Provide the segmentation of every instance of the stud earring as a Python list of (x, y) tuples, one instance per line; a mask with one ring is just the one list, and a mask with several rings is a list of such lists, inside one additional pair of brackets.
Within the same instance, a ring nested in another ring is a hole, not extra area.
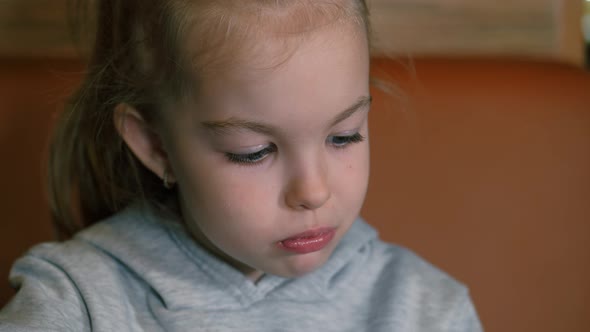
[(168, 189), (172, 189), (174, 184), (169, 181), (170, 172), (168, 170), (168, 168), (167, 167), (164, 171), (163, 176), (163, 183), (165, 188)]

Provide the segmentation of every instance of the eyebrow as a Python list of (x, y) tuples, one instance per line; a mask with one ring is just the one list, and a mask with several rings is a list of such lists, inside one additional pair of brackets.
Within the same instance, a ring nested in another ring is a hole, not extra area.
[[(245, 120), (233, 117), (230, 117), (226, 119), (217, 121), (205, 121), (200, 124), (215, 134), (222, 135), (234, 131), (243, 130), (247, 130), (266, 135), (271, 135), (276, 131), (274, 127), (263, 123)], [(332, 127), (349, 118), (357, 112), (369, 106), (372, 102), (372, 96), (361, 96), (354, 104), (347, 108), (336, 116), (331, 124)]]

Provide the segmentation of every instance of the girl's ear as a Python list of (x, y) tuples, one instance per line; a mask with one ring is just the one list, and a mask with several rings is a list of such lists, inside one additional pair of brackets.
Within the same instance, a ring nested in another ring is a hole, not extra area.
[(139, 112), (133, 107), (124, 103), (116, 105), (114, 112), (114, 124), (119, 134), (133, 153), (142, 163), (146, 167), (166, 182), (166, 185), (174, 183), (176, 181), (169, 164), (168, 158), (163, 146), (160, 136), (149, 126)]

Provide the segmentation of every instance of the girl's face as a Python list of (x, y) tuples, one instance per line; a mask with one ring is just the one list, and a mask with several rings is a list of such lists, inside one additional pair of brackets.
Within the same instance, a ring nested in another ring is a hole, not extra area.
[(300, 276), (322, 266), (358, 215), (365, 197), (369, 172), (369, 152), (367, 118), (370, 104), (369, 87), (369, 58), (366, 38), (360, 27), (351, 23), (338, 23), (312, 32), (297, 45), (297, 49), (287, 61), (272, 69), (260, 69), (255, 63), (271, 62), (284, 51), (279, 40), (267, 39), (262, 41), (268, 51), (265, 55), (241, 62), (216, 78), (208, 78), (200, 87), (198, 101), (174, 114), (167, 122), (163, 140), (173, 174), (177, 180), (183, 218), (194, 238), (211, 251), (255, 280), (264, 272), (285, 277)]

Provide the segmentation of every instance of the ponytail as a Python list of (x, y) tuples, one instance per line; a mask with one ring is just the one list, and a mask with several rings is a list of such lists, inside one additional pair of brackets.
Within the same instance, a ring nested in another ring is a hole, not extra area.
[[(93, 50), (83, 82), (76, 93), (72, 96), (56, 123), (49, 150), (47, 184), (52, 220), (60, 239), (67, 239), (80, 230), (115, 213), (131, 203), (137, 201), (157, 203), (164, 201), (174, 193), (163, 187), (160, 179), (142, 165), (124, 143), (114, 125), (113, 113), (116, 106), (122, 102), (137, 108), (148, 122), (152, 120), (159, 102), (150, 96), (155, 96), (158, 72), (146, 69), (145, 63), (141, 63), (138, 53), (144, 51), (146, 41), (138, 40), (137, 28), (139, 24), (146, 24), (146, 12), (135, 10), (142, 7), (139, 0), (97, 0), (97, 26)], [(77, 1), (71, 8), (88, 8)]]

